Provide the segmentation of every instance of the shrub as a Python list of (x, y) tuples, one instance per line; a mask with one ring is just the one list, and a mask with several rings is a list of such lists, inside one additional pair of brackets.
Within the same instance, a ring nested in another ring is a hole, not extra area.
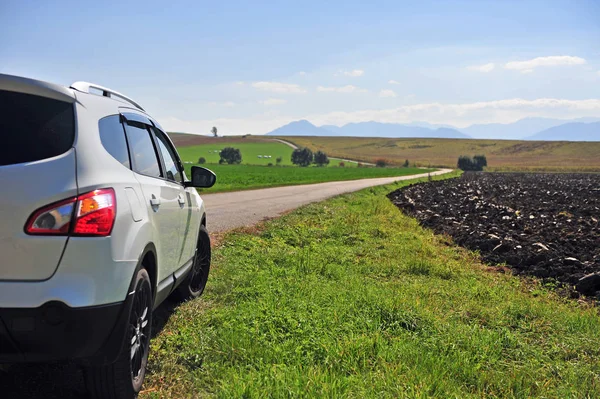
[(459, 157), (457, 164), (458, 168), (464, 171), (482, 171), (485, 166), (487, 166), (487, 161), (485, 155), (478, 155), (472, 158), (464, 155)]
[(241, 163), (242, 159), (242, 158), (240, 150), (232, 147), (227, 147), (220, 151), (220, 159), (219, 163), (237, 164)]
[(266, 165), (269, 167), (272, 167), (273, 165), (274, 164), (270, 162)]
[(280, 156), (276, 158), (276, 164), (279, 165), (282, 163), (282, 157)]
[(385, 167), (387, 164), (386, 160), (382, 159), (377, 159), (375, 162), (376, 166), (379, 167)]
[(307, 148), (298, 148), (293, 151), (291, 158), (291, 161), (293, 164), (305, 167), (309, 165), (313, 162), (313, 154), (311, 150)]
[(325, 153), (321, 151), (317, 151), (314, 155), (314, 163), (318, 165), (319, 166), (323, 166), (329, 164), (330, 161)]
[(357, 165), (357, 167), (361, 168), (361, 167), (365, 166), (360, 162), (358, 162)]
[(200, 157), (198, 160), (198, 164), (204, 164), (206, 163), (206, 159), (204, 157)]
[(487, 167), (487, 160), (485, 155), (475, 155), (473, 158), (474, 163), (479, 166), (483, 169), (483, 167)]
[(338, 165), (340, 167), (345, 167), (345, 163), (342, 161), (340, 161)]
[(409, 167), (409, 161), (407, 158), (403, 164), (403, 167)]

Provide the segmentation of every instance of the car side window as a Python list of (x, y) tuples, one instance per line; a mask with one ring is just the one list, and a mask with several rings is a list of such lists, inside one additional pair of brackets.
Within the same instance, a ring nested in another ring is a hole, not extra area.
[(144, 175), (154, 177), (162, 177), (158, 159), (150, 133), (145, 125), (137, 122), (129, 122), (125, 124), (125, 128), (130, 149), (133, 170)]
[(178, 164), (178, 158), (174, 150), (170, 144), (165, 134), (160, 130), (154, 127), (150, 129), (152, 129), (156, 136), (159, 149), (162, 155), (163, 160), (165, 165), (165, 177), (169, 180), (181, 183), (183, 182), (181, 171), (179, 169)]
[(103, 146), (112, 157), (128, 168), (131, 168), (126, 138), (125, 137), (125, 132), (119, 115), (113, 115), (100, 119), (99, 126), (100, 138)]

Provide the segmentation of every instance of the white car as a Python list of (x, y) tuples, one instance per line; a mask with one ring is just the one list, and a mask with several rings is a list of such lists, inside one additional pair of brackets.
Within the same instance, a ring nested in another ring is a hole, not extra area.
[(3, 141), (0, 154), (0, 363), (76, 360), (84, 367), (87, 388), (93, 398), (134, 398), (141, 389), (147, 363), (153, 310), (172, 293), (189, 299), (201, 295), (207, 282), (211, 256), (204, 204), (195, 187), (211, 187), (217, 179), (209, 169), (191, 167), (192, 180), (188, 181), (181, 161), (171, 141), (159, 124), (131, 99), (115, 91), (93, 84), (78, 82), (69, 87), (18, 77), (0, 74), (0, 132)]

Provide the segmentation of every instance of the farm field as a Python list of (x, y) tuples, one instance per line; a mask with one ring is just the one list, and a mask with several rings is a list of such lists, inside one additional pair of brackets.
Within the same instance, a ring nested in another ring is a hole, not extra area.
[(451, 244), (445, 238), (419, 226), (418, 221), (401, 213), (385, 194), (408, 185), (410, 181), (364, 190), (300, 208), (292, 213), (251, 229), (229, 233), (214, 252), (214, 262), (207, 290), (202, 298), (179, 305), (153, 341), (143, 398), (230, 397), (482, 398), (555, 398), (600, 396), (600, 317), (595, 307), (564, 299), (536, 282), (492, 271), (480, 262), (477, 255)]
[(549, 171), (600, 172), (600, 142), (556, 142), (501, 140), (439, 139), (409, 138), (405, 139), (344, 137), (285, 137), (284, 139), (300, 146), (305, 146), (314, 151), (321, 150), (332, 156), (370, 162), (382, 157), (397, 165), (401, 164), (407, 159), (418, 166), (447, 167), (456, 167), (457, 158), (462, 155), (486, 154), (490, 171)]
[(479, 251), (486, 262), (497, 264), (508, 264), (517, 275), (531, 275), (544, 279), (554, 279), (573, 287), (583, 294), (594, 295), (596, 290), (600, 291), (600, 282), (590, 279), (585, 283), (577, 283), (581, 278), (591, 273), (600, 272), (600, 174), (554, 174), (466, 173), (459, 179), (412, 186), (392, 193), (388, 196), (396, 205), (436, 232), (451, 235), (456, 243), (472, 250)]
[[(205, 166), (217, 174), (217, 183), (210, 189), (199, 189), (200, 193), (231, 191), (293, 185), (318, 183), (323, 182), (361, 179), (368, 178), (402, 176), (425, 173), (434, 169), (402, 168), (378, 168), (374, 167), (364, 168), (305, 167), (289, 166), (275, 166), (271, 167), (255, 165), (228, 165), (210, 164)], [(185, 164), (186, 174), (191, 176), (191, 164)]]
[[(282, 157), (281, 165), (293, 166), (291, 160), (291, 156), (293, 149), (287, 145), (279, 142), (267, 141), (260, 142), (230, 143), (225, 139), (221, 142), (210, 144), (184, 146), (178, 147), (178, 152), (182, 160), (186, 163), (190, 162), (196, 164), (200, 157), (205, 157), (207, 164), (218, 164), (220, 158), (219, 151), (226, 147), (230, 146), (239, 149), (242, 155), (242, 164), (251, 165), (261, 165), (266, 166), (270, 163), (275, 166), (277, 157)], [(339, 160), (330, 159), (328, 166), (339, 166)], [(345, 162), (345, 167), (356, 167), (357, 164), (353, 162)]]

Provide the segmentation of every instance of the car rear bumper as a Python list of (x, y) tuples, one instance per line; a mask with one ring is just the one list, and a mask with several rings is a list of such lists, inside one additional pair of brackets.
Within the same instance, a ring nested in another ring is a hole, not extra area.
[(108, 363), (115, 359), (121, 349), (126, 329), (127, 321), (126, 317), (128, 301), (115, 304), (80, 308), (72, 308), (60, 302), (51, 301), (38, 308), (0, 308), (0, 363), (29, 362), (41, 362), (61, 360), (83, 360), (104, 363)]

